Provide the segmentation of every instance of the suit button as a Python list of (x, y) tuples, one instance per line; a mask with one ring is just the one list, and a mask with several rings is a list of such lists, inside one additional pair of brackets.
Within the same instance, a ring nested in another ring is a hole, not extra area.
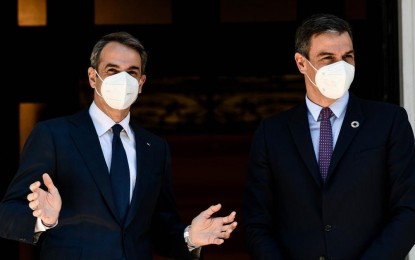
[(320, 256), (319, 259), (320, 260), (324, 260), (327, 259), (323, 256)]
[(324, 228), (324, 230), (328, 232), (332, 230), (332, 226), (330, 225), (326, 225)]

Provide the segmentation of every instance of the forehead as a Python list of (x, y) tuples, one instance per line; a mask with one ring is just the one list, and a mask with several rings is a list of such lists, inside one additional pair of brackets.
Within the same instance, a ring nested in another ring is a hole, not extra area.
[(100, 61), (99, 68), (105, 68), (110, 65), (117, 67), (120, 69), (126, 69), (132, 67), (136, 67), (141, 68), (141, 57), (139, 53), (134, 49), (130, 48), (130, 47), (117, 42), (110, 42), (102, 49), (100, 57)]
[(309, 55), (311, 57), (315, 57), (324, 53), (339, 54), (341, 55), (345, 53), (349, 52), (353, 50), (353, 44), (349, 34), (346, 32), (340, 34), (336, 32), (331, 33), (324, 33), (316, 35), (311, 38)]

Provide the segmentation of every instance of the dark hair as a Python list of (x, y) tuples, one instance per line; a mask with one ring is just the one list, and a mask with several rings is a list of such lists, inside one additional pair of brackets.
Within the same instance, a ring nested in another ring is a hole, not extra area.
[(93, 48), (90, 58), (90, 66), (97, 69), (100, 62), (100, 57), (102, 49), (110, 42), (117, 42), (127, 46), (137, 51), (141, 57), (142, 71), (144, 74), (148, 56), (147, 52), (144, 47), (139, 40), (130, 34), (126, 32), (114, 32), (104, 36), (97, 42)]
[(336, 32), (340, 34), (346, 32), (350, 35), (352, 40), (352, 32), (350, 24), (346, 21), (334, 15), (328, 14), (314, 14), (307, 19), (303, 21), (301, 25), (298, 28), (295, 35), (295, 51), (306, 57), (308, 60), (311, 40), (313, 36), (318, 35), (322, 33), (334, 33)]

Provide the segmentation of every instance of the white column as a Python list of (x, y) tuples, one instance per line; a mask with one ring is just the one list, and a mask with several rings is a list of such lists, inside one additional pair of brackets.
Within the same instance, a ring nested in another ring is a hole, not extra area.
[(413, 0), (400, 0), (398, 8), (399, 30), (399, 41), (400, 63), (400, 91), (401, 95), (400, 100), (402, 106), (407, 110), (412, 127), (415, 129), (415, 4)]
[[(413, 0), (400, 0), (398, 3), (399, 35), (400, 76), (400, 103), (407, 111), (413, 129), (415, 129), (415, 4)], [(415, 260), (415, 247), (413, 247), (406, 259)]]

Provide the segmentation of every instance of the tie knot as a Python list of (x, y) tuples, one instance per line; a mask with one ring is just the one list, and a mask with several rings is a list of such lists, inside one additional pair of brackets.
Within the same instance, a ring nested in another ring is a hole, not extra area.
[(123, 130), (123, 127), (119, 124), (114, 124), (112, 127), (114, 136), (119, 136), (121, 131)]
[(330, 108), (328, 107), (324, 107), (326, 108), (322, 108), (320, 114), (321, 116), (321, 120), (328, 120), (332, 115), (333, 114)]

